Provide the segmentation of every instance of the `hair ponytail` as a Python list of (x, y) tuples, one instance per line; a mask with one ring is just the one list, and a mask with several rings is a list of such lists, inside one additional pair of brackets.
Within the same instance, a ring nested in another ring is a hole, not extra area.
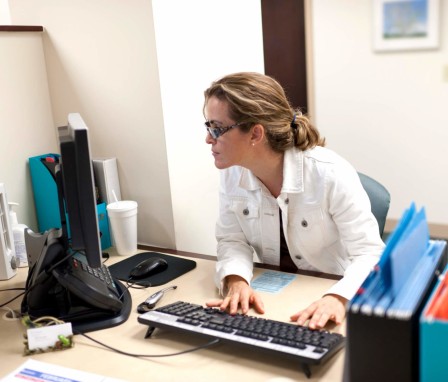
[(310, 122), (308, 118), (299, 111), (295, 111), (291, 125), (293, 137), (294, 145), (295, 146), (302, 150), (306, 150), (312, 148), (316, 146), (325, 146), (325, 138), (321, 137), (319, 132)]

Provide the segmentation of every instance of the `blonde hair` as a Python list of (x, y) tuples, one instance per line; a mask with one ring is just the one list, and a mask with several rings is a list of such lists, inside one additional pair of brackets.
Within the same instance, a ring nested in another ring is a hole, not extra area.
[(240, 129), (248, 132), (253, 125), (260, 124), (264, 126), (267, 140), (272, 149), (278, 152), (282, 152), (291, 147), (296, 146), (302, 150), (325, 145), (325, 139), (321, 137), (318, 130), (312, 125), (307, 117), (299, 110), (294, 110), (286, 96), (284, 89), (276, 80), (269, 76), (253, 72), (241, 72), (228, 75), (212, 83), (210, 87), (204, 92), (205, 99), (204, 108), (209, 98), (215, 97), (221, 101), (227, 102), (229, 106), (229, 117), (241, 124)]

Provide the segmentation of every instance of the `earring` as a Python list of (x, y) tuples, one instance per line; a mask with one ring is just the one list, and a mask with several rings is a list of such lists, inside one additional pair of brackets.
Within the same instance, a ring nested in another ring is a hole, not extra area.
[(255, 146), (255, 143), (252, 143), (252, 146)]

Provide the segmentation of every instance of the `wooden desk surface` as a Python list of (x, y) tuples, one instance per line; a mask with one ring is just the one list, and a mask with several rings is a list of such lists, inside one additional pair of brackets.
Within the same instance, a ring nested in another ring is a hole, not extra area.
[[(309, 380), (301, 370), (300, 365), (278, 357), (257, 352), (248, 352), (246, 348), (224, 344), (182, 355), (159, 358), (136, 358), (122, 355), (107, 349), (77, 334), (75, 338), (75, 347), (69, 350), (40, 354), (31, 356), (36, 360), (130, 381), (251, 381), (285, 382), (290, 381), (342, 381), (344, 350), (339, 351), (336, 355), (322, 365), (311, 367), (312, 376)], [(170, 285), (177, 285), (177, 289), (168, 291), (158, 305), (162, 306), (175, 301), (182, 300), (203, 305), (207, 301), (218, 297), (213, 281), (215, 262), (205, 258), (194, 258), (197, 263), (196, 268), (162, 287), (143, 289), (131, 289), (133, 304), (131, 315), (125, 323), (113, 328), (87, 333), (92, 337), (112, 347), (135, 354), (153, 355), (173, 353), (204, 344), (207, 340), (188, 334), (159, 329), (154, 332), (151, 338), (144, 339), (147, 327), (137, 322), (136, 306), (157, 290)], [(261, 293), (266, 309), (264, 317), (287, 322), (291, 314), (308, 305), (322, 295), (335, 281), (328, 279), (302, 275), (297, 275), (296, 279), (279, 294)], [(2, 344), (0, 348), (0, 378), (4, 377), (28, 359), (23, 353), (23, 334), (25, 330), (19, 320), (6, 319), (6, 310), (0, 310), (0, 336)], [(0, 290), (11, 288), (23, 288), (28, 268), (23, 268), (10, 280), (0, 281)], [(17, 295), (17, 291), (0, 292), (0, 305)], [(113, 254), (107, 262), (108, 266), (125, 258)], [(7, 306), (19, 310), (21, 297)], [(329, 329), (345, 334), (345, 325)], [(256, 268), (255, 275), (263, 273), (266, 269)], [(250, 315), (257, 315), (251, 310)]]

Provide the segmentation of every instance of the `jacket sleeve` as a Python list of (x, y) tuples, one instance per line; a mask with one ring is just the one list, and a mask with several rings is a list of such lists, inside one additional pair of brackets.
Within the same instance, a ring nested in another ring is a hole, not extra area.
[(215, 278), (215, 282), (221, 294), (225, 293), (225, 286), (223, 282), (224, 278), (229, 275), (240, 275), (249, 285), (253, 275), (253, 256), (254, 250), (249, 244), (240, 224), (238, 218), (232, 208), (232, 199), (230, 196), (229, 184), (234, 180), (235, 175), (230, 175), (226, 169), (221, 174), (221, 181), (219, 201), (219, 217), (216, 225), (217, 253), (217, 261)]
[(335, 166), (327, 175), (326, 181), (328, 210), (339, 231), (340, 237), (347, 250), (350, 264), (345, 270), (343, 278), (332, 287), (327, 293), (337, 294), (348, 299), (352, 298), (376, 263), (383, 251), (385, 245), (380, 237), (378, 223), (371, 211), (370, 201), (360, 181), (356, 170), (348, 164), (344, 166)]

